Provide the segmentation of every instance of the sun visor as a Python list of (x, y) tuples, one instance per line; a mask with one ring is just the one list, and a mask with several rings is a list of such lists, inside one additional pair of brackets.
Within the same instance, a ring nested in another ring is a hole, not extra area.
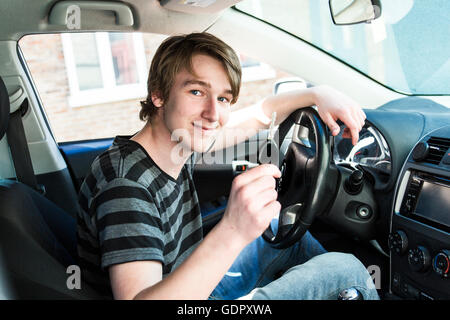
[(195, 14), (197, 13), (202, 14), (212, 14), (217, 13), (221, 11), (234, 5), (243, 0), (160, 0), (160, 5), (166, 9), (181, 12)]

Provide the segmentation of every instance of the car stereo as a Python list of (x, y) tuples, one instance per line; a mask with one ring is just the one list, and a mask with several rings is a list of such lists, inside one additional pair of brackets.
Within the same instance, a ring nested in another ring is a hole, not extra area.
[(414, 146), (405, 162), (397, 182), (396, 196), (393, 205), (390, 234), (388, 240), (390, 255), (390, 293), (405, 299), (450, 300), (450, 125), (432, 131), (426, 135)]
[(415, 220), (445, 231), (450, 233), (450, 212), (445, 208), (450, 208), (450, 179), (440, 176), (418, 171), (412, 171), (408, 183), (407, 187), (400, 210), (401, 214)]

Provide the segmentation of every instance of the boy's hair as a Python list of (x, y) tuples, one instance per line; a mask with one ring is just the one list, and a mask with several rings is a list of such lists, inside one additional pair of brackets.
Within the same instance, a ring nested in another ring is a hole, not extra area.
[(163, 101), (167, 101), (172, 86), (176, 75), (184, 68), (189, 72), (193, 73), (192, 64), (192, 58), (194, 54), (204, 54), (215, 58), (222, 62), (227, 74), (231, 87), (233, 98), (230, 104), (234, 104), (238, 98), (241, 82), (241, 68), (239, 59), (234, 50), (221, 40), (209, 33), (203, 32), (169, 37), (161, 43), (154, 56), (150, 67), (147, 85), (148, 93), (147, 99), (141, 102), (141, 109), (139, 114), (139, 118), (144, 121), (149, 120), (153, 117), (157, 110), (151, 99), (152, 93), (157, 93)]

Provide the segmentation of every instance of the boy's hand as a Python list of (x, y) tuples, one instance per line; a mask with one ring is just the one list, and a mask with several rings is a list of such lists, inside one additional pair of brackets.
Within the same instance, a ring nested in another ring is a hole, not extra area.
[(281, 205), (277, 200), (277, 193), (275, 190), (275, 178), (279, 178), (281, 174), (280, 170), (273, 164), (263, 164), (243, 173), (236, 177), (233, 181), (227, 208), (222, 221), (247, 243), (249, 243), (261, 235), (269, 225), (272, 219), (280, 213)]
[(352, 143), (354, 146), (358, 142), (359, 136), (359, 132), (364, 125), (366, 116), (362, 109), (354, 100), (340, 92), (328, 86), (318, 86), (312, 88), (315, 96), (315, 103), (318, 108), (319, 115), (329, 128), (335, 137), (340, 131), (339, 125), (335, 122), (339, 118), (347, 127), (347, 129), (343, 136), (346, 138), (352, 138)]

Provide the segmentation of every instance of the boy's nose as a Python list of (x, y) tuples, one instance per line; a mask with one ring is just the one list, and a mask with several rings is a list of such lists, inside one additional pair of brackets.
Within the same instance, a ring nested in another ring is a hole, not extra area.
[(210, 99), (205, 107), (202, 114), (203, 118), (207, 119), (209, 121), (214, 122), (219, 120), (219, 108), (218, 101), (214, 99)]

